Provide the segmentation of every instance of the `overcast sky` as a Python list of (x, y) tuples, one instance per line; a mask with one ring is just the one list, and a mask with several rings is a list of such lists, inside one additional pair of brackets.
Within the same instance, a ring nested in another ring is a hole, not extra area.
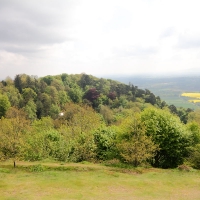
[(66, 73), (71, 74), (80, 73), (84, 72), (90, 74), (98, 76), (122, 74), (126, 75), (149, 74), (157, 74), (162, 75), (195, 72), (196, 76), (198, 71), (200, 76), (200, 28), (199, 24), (200, 14), (199, 10), (200, 6), (200, 0), (0, 0), (0, 78), (13, 77), (17, 74), (25, 73), (31, 75), (36, 75), (41, 76)]

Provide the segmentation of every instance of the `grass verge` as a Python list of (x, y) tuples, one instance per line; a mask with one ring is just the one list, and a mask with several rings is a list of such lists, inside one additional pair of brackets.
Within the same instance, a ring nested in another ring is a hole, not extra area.
[[(13, 199), (17, 200), (30, 199), (45, 199), (79, 199), (83, 200), (96, 199), (108, 199), (141, 200), (166, 200), (170, 199), (179, 200), (187, 200), (191, 199), (195, 200), (200, 199), (200, 171), (194, 170), (189, 172), (183, 171), (179, 171), (178, 169), (168, 170), (149, 168), (123, 168), (102, 166), (98, 164), (84, 163), (71, 163), (67, 164), (51, 163), (43, 163), (37, 162), (35, 163), (19, 162), (16, 169), (12, 168), (12, 163), (0, 163), (0, 199)], [(141, 173), (137, 173), (139, 169)]]

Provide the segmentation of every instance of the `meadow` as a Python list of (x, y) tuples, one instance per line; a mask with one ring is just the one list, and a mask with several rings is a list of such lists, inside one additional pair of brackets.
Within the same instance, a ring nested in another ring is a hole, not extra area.
[(200, 171), (195, 170), (187, 171), (180, 171), (177, 169), (170, 169), (140, 168), (125, 168), (111, 167), (100, 164), (82, 163), (77, 164), (51, 163), (38, 163), (18, 162), (16, 168), (12, 168), (12, 163), (0, 163), (0, 199), (11, 200), (40, 199), (44, 200), (55, 199), (75, 199), (86, 200), (93, 199), (98, 200), (102, 199), (109, 200), (115, 199), (132, 200), (169, 200), (187, 200), (191, 199), (195, 200), (200, 199)]

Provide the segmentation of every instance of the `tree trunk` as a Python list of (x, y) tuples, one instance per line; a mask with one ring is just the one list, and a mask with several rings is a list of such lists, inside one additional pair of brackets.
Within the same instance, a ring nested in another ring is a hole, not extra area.
[(14, 160), (14, 169), (16, 166), (16, 162)]

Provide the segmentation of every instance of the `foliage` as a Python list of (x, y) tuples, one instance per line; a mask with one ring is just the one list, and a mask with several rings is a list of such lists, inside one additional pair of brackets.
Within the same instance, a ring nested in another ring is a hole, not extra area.
[(41, 172), (45, 170), (45, 167), (43, 165), (40, 164), (36, 165), (30, 166), (30, 171), (33, 172)]
[(75, 136), (73, 142), (72, 150), (70, 154), (71, 154), (69, 159), (74, 162), (89, 161), (94, 161), (94, 160), (96, 156), (96, 146), (94, 142), (94, 139), (92, 134), (87, 134), (83, 132), (80, 134)]
[(192, 166), (193, 167), (197, 169), (200, 169), (200, 144), (199, 144), (195, 145), (196, 146), (190, 148), (190, 155), (187, 160), (189, 161), (189, 162)]
[(99, 98), (99, 94), (96, 89), (97, 88), (91, 88), (85, 93), (84, 98), (85, 98), (90, 101), (93, 102)]
[(99, 111), (99, 109), (102, 105), (107, 106), (112, 109), (114, 108), (125, 107), (131, 102), (137, 102), (136, 98), (141, 98), (143, 102), (149, 103), (153, 105), (161, 106), (162, 102), (160, 98), (155, 96), (153, 93), (146, 89), (144, 90), (138, 88), (138, 87), (131, 84), (127, 85), (109, 79), (99, 78), (89, 75), (83, 73), (74, 75), (63, 74), (54, 76), (49, 75), (44, 77), (39, 78), (35, 76), (31, 76), (24, 74), (19, 74), (15, 76), (14, 81), (12, 79), (8, 78), (1, 82), (2, 87), (2, 91), (4, 91), (8, 97), (11, 105), (17, 107), (18, 109), (24, 107), (30, 116), (29, 117), (33, 119), (35, 118), (35, 114), (33, 106), (28, 105), (32, 100), (36, 105), (36, 116), (39, 120), (42, 117), (53, 116), (54, 119), (59, 117), (53, 114), (55, 110), (55, 104), (57, 107), (56, 112), (63, 109), (66, 103), (68, 103), (71, 101), (75, 103), (79, 103), (83, 102), (88, 105), (92, 105), (95, 110)]
[(24, 118), (23, 118), (18, 115), (17, 117), (7, 119), (5, 118), (0, 119), (0, 139), (1, 137), (0, 144), (0, 150), (2, 155), (4, 159), (7, 159), (12, 158), (14, 162), (14, 167), (15, 165), (15, 161), (23, 157), (23, 152), (24, 152), (26, 148), (25, 137), (27, 132), (29, 128), (29, 121)]
[(74, 103), (78, 103), (82, 102), (82, 98), (83, 94), (81, 89), (77, 87), (73, 88), (71, 88), (69, 92), (69, 96)]
[(0, 118), (3, 116), (5, 116), (6, 112), (10, 106), (11, 106), (7, 96), (3, 95), (0, 94)]
[(25, 105), (27, 105), (25, 104), (31, 100), (34, 101), (35, 100), (37, 96), (36, 92), (34, 92), (34, 90), (30, 88), (24, 88), (22, 91), (22, 95), (24, 102)]
[(145, 127), (143, 123), (142, 123), (139, 115), (135, 115), (128, 117), (124, 120), (120, 126), (121, 128), (121, 134), (117, 137), (119, 137), (117, 146), (121, 156), (124, 161), (128, 163), (132, 164), (136, 167), (142, 163), (145, 162), (153, 157), (156, 151), (157, 149), (158, 151), (157, 145), (154, 144), (151, 138), (145, 134)]
[(49, 114), (50, 115), (52, 119), (56, 119), (59, 115), (60, 111), (61, 113), (60, 107), (56, 104), (52, 104), (50, 109)]
[(195, 120), (196, 124), (197, 122), (199, 126), (200, 124), (200, 110), (198, 109), (193, 112), (190, 112), (188, 116), (188, 124), (190, 122), (194, 122)]
[(79, 134), (83, 132), (88, 133), (93, 130), (97, 128), (103, 123), (99, 114), (98, 114), (90, 107), (86, 105), (80, 105), (72, 103), (68, 103), (63, 110), (64, 115), (60, 117), (60, 118), (56, 120), (57, 125), (59, 126), (63, 124), (67, 126), (71, 131), (72, 134), (74, 135)]
[(28, 118), (33, 121), (34, 120), (37, 118), (36, 111), (36, 105), (33, 100), (29, 100), (24, 108), (24, 110), (27, 114)]
[(26, 139), (27, 146), (24, 155), (25, 160), (29, 160), (33, 161), (40, 160), (48, 158), (52, 158), (61, 161), (67, 161), (69, 156), (70, 148), (70, 144), (65, 139), (63, 135), (58, 131), (53, 128), (53, 124), (51, 119), (49, 118), (41, 118), (43, 119), (34, 122), (33, 125), (33, 129), (30, 133)]
[(194, 147), (196, 144), (200, 144), (200, 125), (197, 125), (199, 124), (195, 122), (191, 122), (187, 124), (187, 128), (189, 132), (190, 130), (190, 136), (189, 134), (190, 140), (191, 145), (190, 143), (190, 145)]
[(116, 142), (116, 138), (117, 134), (116, 127), (110, 127), (102, 126), (94, 131), (94, 140), (97, 147), (96, 149), (97, 159), (100, 160), (107, 160), (115, 158), (117, 155)]
[(114, 118), (114, 114), (112, 110), (107, 106), (101, 105), (100, 108), (100, 112), (99, 110), (100, 113), (103, 117), (106, 123), (107, 124), (111, 124), (113, 122)]
[(6, 118), (10, 118), (8, 119), (13, 118), (18, 118), (16, 117), (23, 118), (27, 118), (27, 114), (25, 113), (23, 109), (18, 109), (15, 107), (10, 107), (7, 111), (5, 117)]
[(142, 120), (146, 127), (146, 132), (147, 136), (151, 136), (154, 143), (158, 145), (159, 145), (159, 149), (156, 153), (155, 157), (152, 161), (152, 165), (156, 167), (169, 168), (177, 167), (178, 165), (182, 164), (187, 152), (186, 149), (189, 145), (189, 138), (187, 132), (185, 128), (178, 118), (174, 116), (170, 113), (168, 111), (155, 109), (149, 108), (151, 109), (146, 109), (142, 112), (141, 117), (142, 115)]
[(188, 148), (188, 157), (186, 159), (191, 165), (191, 166), (195, 168), (200, 169), (200, 127), (198, 123), (194, 122), (191, 122), (187, 124), (187, 128), (190, 133), (189, 137), (190, 139), (190, 146)]
[[(73, 75), (64, 74), (53, 76), (48, 75), (40, 78), (23, 74), (17, 74), (13, 80), (9, 77), (0, 82), (0, 118), (2, 117), (0, 124), (0, 157), (4, 159), (13, 158), (14, 162), (18, 159), (22, 159), (34, 161), (38, 160), (49, 159), (64, 161), (73, 161), (77, 162), (82, 161), (118, 159), (136, 166), (147, 161), (151, 161), (152, 165), (158, 167), (174, 167), (181, 163), (195, 152), (200, 140), (199, 133), (200, 116), (199, 111), (192, 111), (191, 109), (177, 108), (173, 105), (169, 106), (157, 96), (147, 89), (143, 90), (130, 83), (127, 85), (110, 79), (98, 78), (91, 75), (83, 74), (77, 74)], [(155, 107), (164, 109), (156, 111)], [(142, 116), (140, 120), (140, 112), (142, 112)], [(180, 119), (185, 125), (180, 123)]]

